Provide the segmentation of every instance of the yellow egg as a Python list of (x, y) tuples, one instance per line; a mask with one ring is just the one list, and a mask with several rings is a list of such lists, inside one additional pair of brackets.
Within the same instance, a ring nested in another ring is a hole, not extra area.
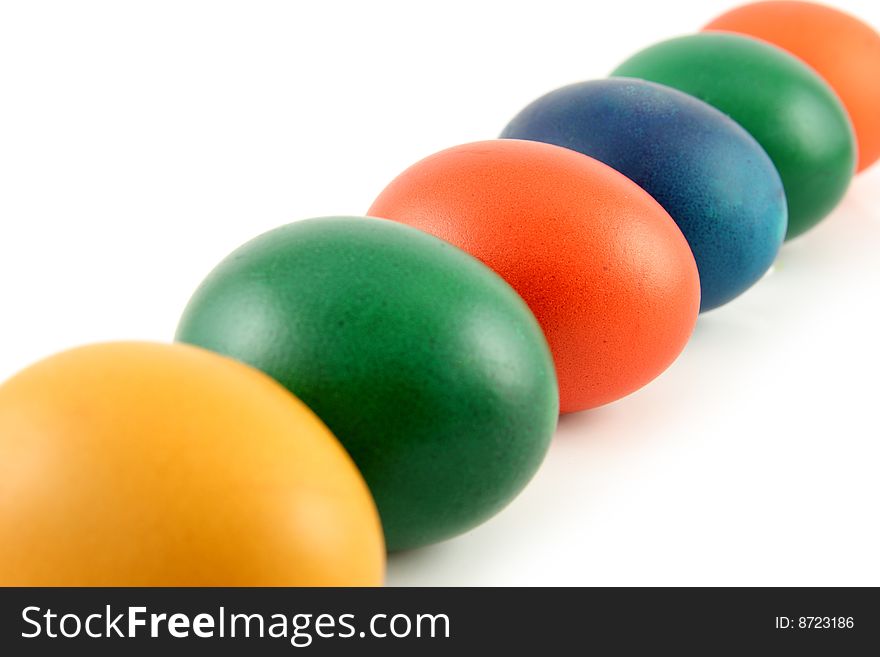
[(115, 343), (85, 347), (59, 354), (28, 368), (0, 386), (0, 586), (262, 586), (381, 585), (385, 554), (379, 519), (371, 496), (350, 458), (323, 423), (305, 405), (265, 375), (242, 364), (190, 346), (139, 343)]

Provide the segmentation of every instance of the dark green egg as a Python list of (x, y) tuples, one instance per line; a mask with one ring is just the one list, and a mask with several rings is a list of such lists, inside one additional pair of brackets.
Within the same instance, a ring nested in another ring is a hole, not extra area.
[(412, 548), (449, 538), (476, 526), (503, 508), (529, 481), (546, 453), (558, 416), (558, 393), (552, 359), (542, 331), (525, 303), (501, 278), (474, 258), (443, 241), (397, 222), (357, 217), (309, 219), (264, 234), (234, 252), (211, 273), (192, 298), (179, 325), (177, 339), (233, 357), (268, 373), (310, 406), (342, 442), (362, 472), (377, 502), (390, 550)]
[(811, 69), (795, 57), (776, 47), (749, 37), (720, 33), (703, 33), (665, 41), (641, 51), (623, 63), (612, 74), (616, 76), (638, 78), (667, 85), (697, 97), (727, 114), (747, 130), (770, 156), (782, 179), (788, 207), (787, 240), (813, 227), (835, 207), (844, 194), (854, 173), (856, 161), (856, 147), (853, 130), (845, 109), (831, 88)]

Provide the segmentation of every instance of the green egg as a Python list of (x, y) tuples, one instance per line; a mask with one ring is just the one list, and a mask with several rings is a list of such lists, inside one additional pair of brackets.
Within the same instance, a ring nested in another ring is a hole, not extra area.
[(702, 33), (665, 41), (641, 51), (620, 65), (611, 75), (642, 79), (670, 86), (695, 96), (724, 112), (750, 132), (771, 158), (783, 182), (789, 215), (786, 239), (802, 234), (827, 216), (843, 196), (854, 173), (857, 153), (853, 130), (845, 109), (831, 88), (811, 69), (793, 56), (776, 47), (749, 37), (719, 33)]
[(397, 222), (357, 217), (334, 217), (297, 222), (258, 237), (231, 254), (207, 278), (190, 301), (178, 329), (177, 339), (230, 356), (268, 373), (310, 406), (344, 445), (363, 474), (377, 503), (389, 550), (412, 548), (446, 539), (474, 527), (503, 508), (529, 481), (546, 453), (559, 414), (557, 384), (549, 348), (537, 322), (521, 298), (501, 278), (477, 260), (443, 241)]

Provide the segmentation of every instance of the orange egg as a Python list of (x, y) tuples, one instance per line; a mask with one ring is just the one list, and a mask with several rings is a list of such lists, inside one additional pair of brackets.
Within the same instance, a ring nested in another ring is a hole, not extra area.
[(704, 29), (734, 32), (758, 38), (775, 45), (797, 56), (821, 75), (835, 91), (846, 108), (856, 133), (859, 153), (858, 170), (864, 170), (880, 158), (880, 34), (862, 21), (837, 9), (813, 3), (797, 1), (769, 1), (745, 5), (734, 9), (711, 21)]
[(190, 346), (137, 343), (116, 343), (85, 347), (59, 354), (30, 367), (0, 386), (0, 586), (106, 586), (379, 585), (384, 573), (384, 547), (377, 513), (364, 483), (345, 451), (321, 421), (304, 405), (269, 377), (234, 361)]
[(611, 402), (643, 386), (663, 371), (681, 351), (694, 327), (700, 303), (699, 279), (693, 255), (675, 222), (651, 196), (623, 175), (596, 160), (566, 148), (532, 141), (496, 140), (453, 147), (418, 162), (392, 181), (375, 201), (368, 214), (405, 223), (435, 235), (469, 252), (500, 274), (525, 300), (543, 328), (556, 364), (562, 412), (578, 411)]

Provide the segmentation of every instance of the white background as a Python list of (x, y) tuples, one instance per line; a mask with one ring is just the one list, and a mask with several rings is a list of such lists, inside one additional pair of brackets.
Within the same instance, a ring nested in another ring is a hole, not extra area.
[[(656, 41), (692, 31), (731, 5), (727, 2), (539, 1), (519, 2), (151, 2), (3, 2), (0, 17), (0, 379), (52, 352), (81, 343), (117, 339), (169, 340), (190, 293), (213, 266), (237, 245), (276, 225), (311, 216), (364, 213), (386, 182), (415, 160), (453, 144), (495, 137), (513, 115), (531, 99), (565, 83), (603, 76), (628, 55)], [(693, 340), (671, 370), (636, 395), (596, 411), (564, 418), (544, 468), (516, 502), (488, 524), (456, 540), (390, 559), (388, 584), (775, 585), (880, 585), (878, 374), (880, 360), (880, 165), (857, 179), (841, 207), (819, 227), (783, 249), (774, 271), (745, 296), (701, 318)], [(880, 3), (838, 0), (840, 5), (880, 27)]]

